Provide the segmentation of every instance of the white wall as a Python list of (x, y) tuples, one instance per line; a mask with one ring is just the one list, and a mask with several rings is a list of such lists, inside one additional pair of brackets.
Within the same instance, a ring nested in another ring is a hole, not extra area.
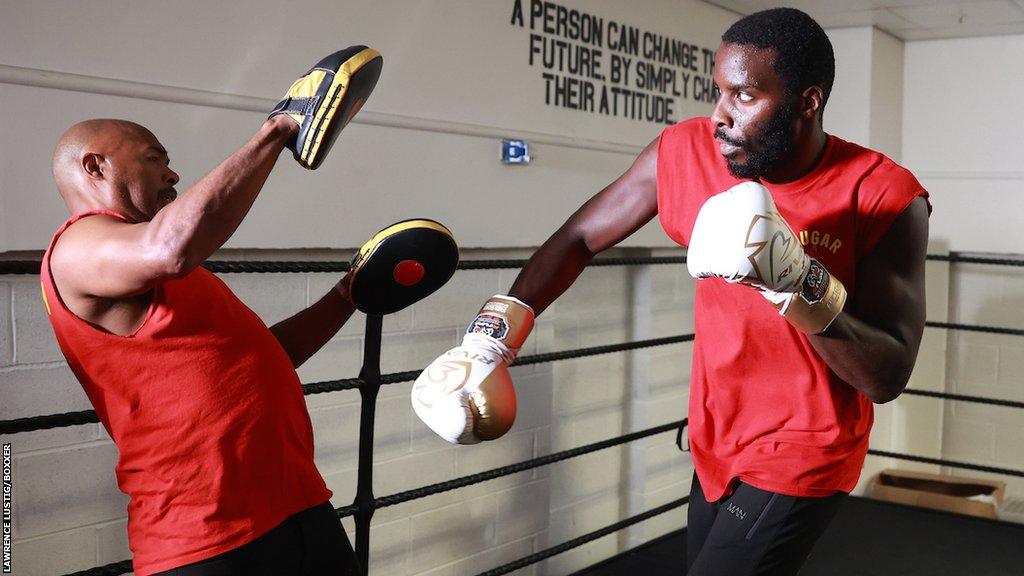
[[(659, 133), (659, 124), (545, 105), (545, 84), (540, 65), (530, 67), (530, 2), (525, 3), (524, 27), (511, 24), (514, 1), (343, 2), (312, 0), (288, 4), (293, 14), (317, 14), (297, 29), (295, 18), (282, 16), (279, 2), (254, 2), (242, 11), (234, 3), (184, 2), (7, 2), (0, 25), (0, 60), (7, 83), (0, 84), (5, 133), (20, 135), (2, 143), (0, 250), (31, 250), (42, 246), (65, 216), (53, 188), (47, 160), (60, 133), (74, 121), (90, 117), (126, 117), (150, 126), (167, 147), (183, 179), (182, 190), (243, 142), (294, 79), (320, 57), (347, 44), (366, 43), (381, 51), (385, 59), (382, 79), (354, 126), (343, 134), (333, 157), (313, 175), (285, 159), (247, 220), (227, 245), (234, 248), (353, 247), (378, 228), (403, 217), (430, 216), (448, 224), (464, 246), (537, 246), (571, 210), (627, 168), (635, 153)], [(648, 1), (642, 11), (606, 0), (569, 4), (604, 19), (607, 32), (614, 21), (714, 50), (732, 14), (699, 2)], [(506, 167), (498, 161), (500, 136), (524, 133), (536, 137), (535, 162), (528, 167)], [(634, 245), (671, 245), (654, 225), (628, 242)], [(709, 106), (679, 97), (674, 120), (706, 112)], [(489, 206), (500, 206), (502, 216), (516, 225), (499, 225), (478, 215)], [(225, 94), (234, 96), (218, 107), (183, 103)], [(610, 75), (611, 49), (604, 45), (602, 74)], [(428, 129), (390, 128), (375, 124), (404, 125), (411, 123)], [(542, 144), (545, 134), (566, 145)], [(595, 143), (613, 153), (578, 147)], [(31, 108), (45, 114), (18, 113)]]
[[(930, 221), (932, 240), (960, 253), (994, 253), (998, 256), (1024, 253), (1024, 213), (1019, 192), (1024, 179), (1020, 155), (1024, 147), (1024, 117), (1014, 110), (1024, 86), (1024, 64), (1018, 56), (1024, 52), (1024, 36), (997, 37), (910, 42), (906, 45), (903, 116), (903, 157), (931, 194), (935, 209)], [(1024, 341), (1018, 336), (949, 331), (946, 389), (955, 393), (1020, 401), (1024, 398), (1020, 360), (1024, 355)], [(944, 458), (1024, 470), (1024, 453), (1020, 410), (959, 402), (944, 404), (942, 454)], [(951, 322), (1020, 328), (1024, 327), (1024, 277), (1018, 268), (983, 265), (956, 264), (950, 267), (949, 316)], [(1024, 495), (1024, 482), (1004, 476), (990, 476), (1007, 482), (1009, 495)], [(983, 477), (987, 475), (949, 468), (948, 473)]]
[(913, 42), (906, 46), (906, 72), (903, 116), (904, 162), (916, 172), (933, 195), (936, 208), (931, 220), (931, 238), (947, 241), (951, 250), (1010, 253), (1024, 253), (1024, 235), (1019, 233), (1024, 223), (1019, 191), (1024, 178), (1021, 155), (1024, 144), (1024, 116), (1016, 110), (1024, 84), (1024, 67), (1019, 56), (1024, 50), (1024, 35), (986, 38)]
[[(251, 3), (248, 9), (193, 0), (167, 5), (155, 2), (34, 3), (0, 0), (0, 124), (11, 137), (0, 140), (0, 257), (35, 256), (64, 216), (49, 176), (48, 157), (59, 132), (77, 119), (121, 115), (151, 126), (167, 146), (186, 183), (195, 180), (248, 136), (293, 77), (338, 44), (366, 42), (385, 54), (384, 74), (375, 94), (319, 172), (306, 173), (285, 156), (249, 218), (218, 259), (343, 259), (377, 228), (407, 216), (434, 216), (452, 227), (470, 259), (525, 257), (583, 200), (620, 173), (660, 126), (544, 105), (541, 70), (527, 65), (529, 31), (508, 24), (514, 1), (335, 2), (308, 0), (292, 9), (321, 14), (300, 37), (275, 2)], [(936, 72), (949, 57), (965, 63), (1020, 50), (1021, 39), (903, 44), (870, 28), (828, 30), (836, 48), (838, 75), (826, 118), (826, 130), (905, 160), (935, 195), (932, 250), (992, 248), (986, 222), (1016, 223), (1010, 191), (1017, 180), (1011, 150), (990, 146), (979, 156), (987, 165), (950, 158), (977, 108), (986, 123), (1021, 122), (998, 106), (970, 107), (967, 95), (992, 93), (1011, 103), (1022, 76), (1001, 77), (993, 67), (962, 88)], [(687, 494), (692, 467), (668, 434), (557, 465), (379, 511), (374, 521), (372, 567), (375, 574), (463, 574), (483, 571)], [(679, 419), (685, 415), (689, 378), (689, 344), (516, 369), (521, 415), (509, 437), (483, 446), (454, 448), (433, 437), (410, 413), (407, 383), (384, 388), (377, 420), (376, 494), (386, 495)], [(62, 573), (126, 558), (124, 499), (112, 481), (116, 451), (97, 424), (3, 437), (15, 445), (16, 497), (16, 574)], [(679, 265), (650, 268), (593, 268), (541, 317), (524, 354), (691, 332), (692, 281)], [(0, 275), (0, 419), (90, 408), (57, 349), (38, 299), (38, 278)], [(878, 409), (872, 447), (920, 454), (1018, 459), (1012, 418), (908, 396)], [(435, 296), (385, 321), (384, 372), (419, 369), (452, 344), (485, 297), (509, 288), (516, 271), (463, 271)], [(915, 388), (1019, 394), (1016, 340), (972, 341), (967, 349), (941, 331), (928, 330), (912, 384)], [(568, 1), (570, 7), (712, 48), (734, 15), (702, 3), (653, 0), (638, 4)], [(317, 462), (342, 506), (354, 497), (358, 399), (353, 391), (307, 397), (317, 440)], [(1024, 323), (997, 312), (1021, 307), (1020, 284), (1008, 277), (985, 285), (941, 264), (928, 264), (929, 319), (971, 321), (978, 301), (992, 320), (1024, 327)], [(328, 274), (224, 275), (234, 290), (270, 324), (322, 294), (337, 278)], [(517, 573), (566, 574), (685, 524), (685, 507)], [(358, 317), (300, 371), (304, 382), (355, 376), (362, 358), (362, 317)], [(535, 143), (530, 167), (505, 167), (497, 161), (499, 138), (526, 134)], [(614, 254), (679, 254), (655, 226), (626, 242), (632, 249)], [(870, 458), (859, 491), (875, 470), (903, 463)], [(690, 101), (676, 117), (706, 114), (711, 106)], [(959, 193), (978, 182), (998, 184), (981, 195)], [(964, 374), (987, 374), (976, 390)], [(1013, 140), (1020, 130), (986, 131)], [(940, 108), (952, 121), (927, 121)], [(1016, 242), (1014, 235), (1000, 232), (1004, 244)], [(1019, 66), (1007, 55), (1002, 69)]]
[(826, 131), (849, 141), (878, 150), (896, 160), (900, 161), (903, 72), (903, 42), (872, 27), (857, 27), (826, 30), (834, 49), (836, 60), (836, 75), (832, 93), (826, 108), (824, 124)]
[[(49, 154), (60, 132), (77, 120), (97, 116), (123, 116), (150, 126), (168, 148), (186, 187), (249, 136), (294, 77), (327, 52), (357, 41), (379, 48), (386, 60), (378, 89), (318, 172), (307, 173), (284, 156), (253, 211), (218, 259), (342, 259), (380, 227), (408, 216), (433, 216), (452, 227), (467, 259), (527, 257), (581, 202), (616, 177), (661, 129), (657, 124), (544, 105), (542, 69), (528, 66), (529, 31), (509, 24), (513, 1), (290, 2), (293, 12), (318, 14), (300, 32), (275, 1), (238, 6), (201, 2), (2, 2), (0, 25), (0, 120), (8, 137), (0, 143), (0, 257), (36, 257), (64, 216), (49, 175)], [(375, 574), (473, 574), (545, 548), (687, 494), (692, 468), (668, 433), (629, 446), (378, 511), (372, 534), (371, 568)], [(375, 492), (382, 496), (684, 418), (689, 378), (689, 345), (682, 344), (628, 354), (614, 354), (515, 369), (521, 414), (512, 432), (498, 443), (455, 449), (436, 438), (411, 414), (408, 383), (384, 388), (378, 405)], [(15, 446), (15, 573), (30, 575), (68, 572), (130, 557), (125, 540), (125, 498), (114, 485), (115, 449), (98, 424), (3, 437)], [(645, 271), (626, 267), (594, 268), (542, 316), (523, 354), (691, 332), (692, 281), (679, 265)], [(1, 276), (0, 286), (0, 420), (90, 407), (64, 363), (39, 302), (37, 276)], [(509, 288), (516, 271), (463, 271), (433, 297), (385, 320), (384, 372), (419, 369), (456, 341), (483, 299)], [(353, 391), (307, 397), (315, 430), (317, 462), (341, 506), (351, 503), (355, 491), (358, 395)], [(589, 13), (713, 49), (733, 15), (699, 2), (650, 1), (644, 10), (609, 1), (567, 3)], [(320, 296), (337, 278), (330, 274), (243, 275), (224, 275), (231, 286), (269, 325)], [(516, 573), (564, 575), (685, 524), (685, 508)], [(299, 372), (304, 382), (355, 376), (362, 360), (363, 320), (359, 315)], [(498, 160), (499, 137), (525, 134), (535, 146), (529, 167), (505, 167)], [(631, 255), (680, 254), (679, 249), (650, 250), (671, 244), (656, 224), (630, 239)], [(680, 103), (674, 119), (708, 113), (709, 103)]]
[(826, 131), (846, 140), (867, 146), (871, 139), (870, 113), (871, 109), (871, 49), (872, 29), (867, 27), (835, 29), (826, 31), (833, 45), (836, 61), (836, 74), (831, 95), (825, 109), (824, 126)]

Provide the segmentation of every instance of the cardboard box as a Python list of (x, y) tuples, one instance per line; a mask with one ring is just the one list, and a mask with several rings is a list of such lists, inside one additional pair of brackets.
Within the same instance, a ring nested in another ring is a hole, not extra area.
[(940, 475), (893, 469), (882, 470), (872, 479), (869, 496), (876, 499), (988, 518), (996, 518), (996, 512), (1003, 501), (1006, 483), (1000, 481), (945, 475)]

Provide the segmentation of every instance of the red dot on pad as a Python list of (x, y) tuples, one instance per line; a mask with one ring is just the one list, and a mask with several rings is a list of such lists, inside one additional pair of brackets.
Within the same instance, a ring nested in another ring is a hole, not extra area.
[(393, 272), (393, 276), (396, 282), (403, 286), (412, 286), (420, 282), (423, 278), (425, 274), (425, 270), (422, 264), (414, 260), (405, 260), (397, 264)]

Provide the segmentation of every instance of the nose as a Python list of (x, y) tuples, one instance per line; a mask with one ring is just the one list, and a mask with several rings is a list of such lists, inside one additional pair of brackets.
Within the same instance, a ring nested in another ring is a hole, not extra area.
[(173, 170), (168, 168), (167, 172), (166, 179), (170, 186), (174, 186), (178, 183), (180, 179), (178, 174)]
[(724, 127), (725, 128), (732, 128), (733, 120), (726, 109), (724, 104), (725, 100), (724, 93), (720, 93), (711, 115), (711, 118), (714, 123), (716, 128)]

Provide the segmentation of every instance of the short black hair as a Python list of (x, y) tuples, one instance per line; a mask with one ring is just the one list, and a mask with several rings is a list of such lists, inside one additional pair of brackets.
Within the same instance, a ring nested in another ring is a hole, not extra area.
[(827, 101), (833, 85), (835, 72), (835, 61), (833, 47), (827, 35), (818, 23), (804, 12), (791, 8), (775, 8), (750, 14), (734, 23), (722, 36), (723, 43), (751, 46), (774, 51), (773, 67), (783, 81), (788, 99), (792, 98), (812, 86), (819, 86), (823, 93), (822, 109)]

